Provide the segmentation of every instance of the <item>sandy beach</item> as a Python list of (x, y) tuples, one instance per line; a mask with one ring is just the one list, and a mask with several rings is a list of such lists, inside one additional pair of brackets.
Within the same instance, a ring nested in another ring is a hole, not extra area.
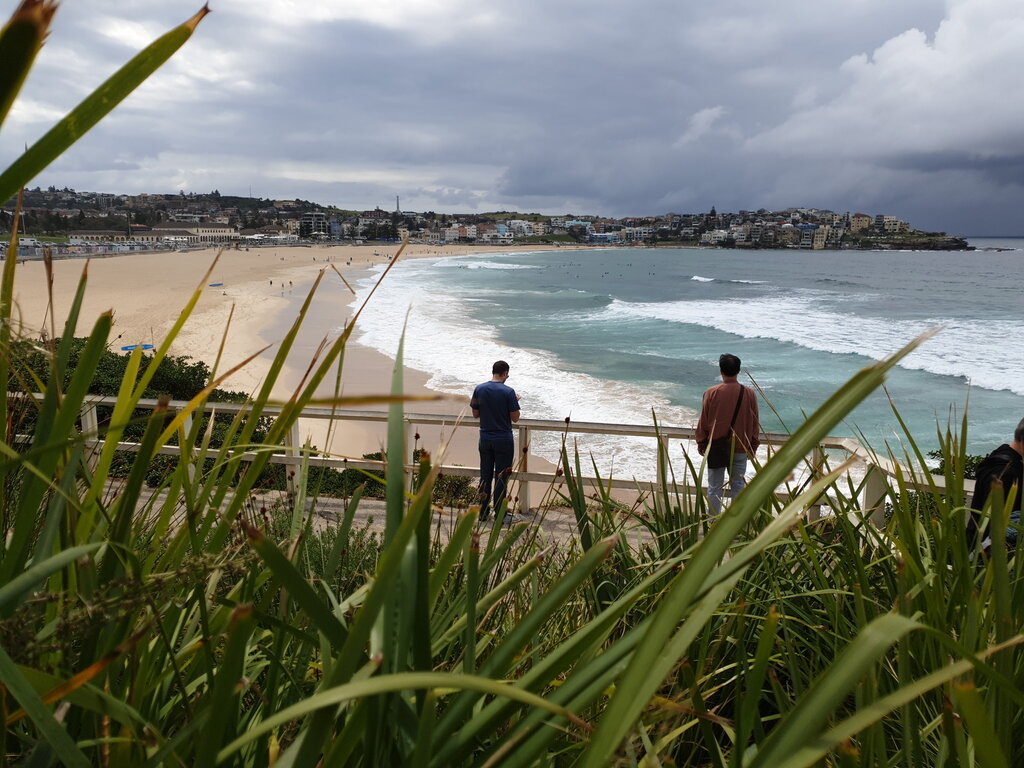
[[(222, 384), (222, 388), (254, 392), (262, 383), (284, 335), (294, 319), (289, 310), (299, 305), (317, 277), (339, 284), (391, 259), (398, 250), (398, 245), (334, 246), (225, 249), (217, 259), (217, 249), (113, 256), (88, 260), (88, 282), (77, 334), (85, 336), (101, 312), (113, 310), (114, 323), (109, 346), (114, 352), (134, 343), (159, 344), (172, 329), (197, 289), (202, 293), (169, 352), (214, 364), (223, 343), (219, 375), (257, 354)], [(16, 274), (14, 320), (28, 336), (55, 332), (60, 335), (86, 263), (85, 258), (54, 261), (51, 311), (43, 262), (19, 263)], [(328, 433), (326, 421), (302, 420), (302, 439), (337, 456), (359, 457), (382, 448), (385, 427), (367, 422), (337, 421)], [(345, 350), (341, 395), (350, 397), (387, 394), (395, 361), (373, 350), (351, 342)], [(439, 445), (447, 445), (445, 464), (476, 465), (476, 424), (471, 419), (455, 432), (451, 426), (421, 429), (419, 445), (437, 454)], [(310, 322), (289, 356), (287, 368), (275, 383), (274, 398), (286, 399), (302, 378), (324, 334), (324, 322)], [(508, 250), (474, 246), (408, 245), (400, 260)], [(408, 403), (405, 411), (467, 417), (468, 391), (465, 401), (444, 400)], [(404, 392), (409, 395), (437, 395), (426, 388), (427, 374), (404, 368)], [(330, 313), (330, 325), (341, 328), (353, 311), (350, 306), (325, 305), (314, 297), (313, 312)], [(333, 374), (318, 394), (328, 398), (335, 391)], [(551, 468), (549, 463), (531, 456), (530, 469)], [(383, 410), (385, 405), (360, 405), (357, 410)], [(480, 371), (481, 382), (489, 378), (489, 371)]]

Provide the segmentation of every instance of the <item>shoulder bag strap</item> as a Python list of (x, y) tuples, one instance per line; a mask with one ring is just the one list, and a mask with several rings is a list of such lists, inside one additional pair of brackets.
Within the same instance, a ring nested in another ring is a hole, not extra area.
[(743, 400), (743, 392), (744, 388), (741, 383), (739, 386), (739, 395), (736, 399), (736, 407), (732, 414), (732, 421), (729, 422), (729, 431), (725, 433), (722, 437), (726, 437), (732, 434), (732, 429), (736, 424), (736, 418), (739, 414), (739, 405)]
[(730, 424), (729, 432), (726, 434), (732, 433), (735, 423), (742, 401), (744, 395), (745, 389), (742, 384), (740, 386), (740, 391), (734, 411)]

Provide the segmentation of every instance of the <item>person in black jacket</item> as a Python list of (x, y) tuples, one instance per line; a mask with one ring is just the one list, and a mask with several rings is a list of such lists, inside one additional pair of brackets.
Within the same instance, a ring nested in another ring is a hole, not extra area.
[[(1024, 418), (1015, 429), (1013, 443), (1001, 445), (985, 458), (978, 466), (975, 479), (975, 492), (970, 506), (974, 510), (969, 521), (969, 541), (973, 545), (976, 539), (980, 517), (978, 513), (983, 511), (993, 486), (997, 482), (1001, 483), (1004, 497), (1014, 494), (1010, 523), (1019, 524), (1021, 513), (1021, 496), (1024, 489)], [(1011, 525), (1007, 527), (1006, 538), (1008, 544), (1015, 547), (1017, 538), (1017, 528)]]

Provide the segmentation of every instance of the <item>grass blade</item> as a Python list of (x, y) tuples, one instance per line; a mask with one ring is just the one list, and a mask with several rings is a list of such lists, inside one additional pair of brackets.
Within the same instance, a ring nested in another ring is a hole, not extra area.
[(973, 682), (967, 681), (953, 685), (953, 697), (959, 711), (966, 722), (968, 731), (971, 735), (979, 766), (983, 768), (1009, 768), (1009, 762), (999, 746), (1001, 740), (994, 724)]
[(720, 517), (696, 551), (685, 572), (687, 578), (680, 579), (666, 595), (654, 616), (654, 621), (616, 691), (584, 756), (583, 768), (602, 768), (616, 751), (648, 700), (677, 660), (664, 652), (670, 637), (675, 634), (676, 626), (693, 605), (702, 584), (755, 513), (774, 496), (774, 490), (790, 473), (850, 411), (882, 383), (889, 369), (932, 335), (926, 333), (889, 358), (865, 368), (825, 402), (792, 436), (733, 501), (727, 512)]
[(524, 705), (547, 711), (553, 715), (566, 718), (585, 729), (588, 725), (566, 708), (550, 702), (539, 696), (516, 688), (506, 683), (485, 677), (439, 672), (408, 672), (376, 677), (324, 690), (274, 715), (224, 747), (217, 756), (217, 762), (222, 762), (264, 733), (313, 713), (345, 702), (394, 692), (418, 690), (431, 690), (448, 694), (460, 691), (473, 691), (481, 695), (508, 698)]
[(29, 0), (21, 3), (0, 32), (0, 72), (4, 73), (0, 80), (0, 126), (4, 122), (18, 94), (47, 35), (57, 5), (50, 1)]
[(339, 647), (346, 641), (349, 634), (309, 583), (281, 551), (259, 531), (243, 521), (243, 525), (250, 544), (260, 556), (285, 588), (289, 595), (303, 610), (332, 646)]
[(0, 586), (0, 613), (52, 574), (60, 570), (68, 564), (97, 550), (103, 543), (92, 543), (69, 548), (62, 551), (46, 560), (32, 565), (17, 576)]
[(88, 131), (161, 66), (189, 39), (200, 21), (210, 10), (205, 6), (189, 20), (161, 36), (126, 64), (84, 100), (16, 160), (0, 177), (0, 199), (8, 200)]
[(778, 725), (758, 751), (749, 768), (775, 768), (787, 758), (819, 738), (821, 726), (869, 668), (904, 635), (922, 626), (916, 622), (899, 614), (888, 614), (873, 621), (856, 637), (825, 673), (814, 682), (806, 694), (788, 714), (784, 722)]
[(62, 763), (70, 768), (89, 768), (92, 764), (81, 751), (65, 729), (55, 720), (53, 715), (30, 683), (24, 677), (4, 650), (0, 647), (0, 679), (10, 695), (17, 700)]
[(196, 767), (200, 768), (213, 767), (216, 763), (214, 757), (223, 743), (226, 731), (238, 721), (233, 712), (233, 701), (238, 693), (237, 689), (242, 680), (247, 646), (254, 627), (251, 605), (237, 606), (231, 618), (232, 623), (226, 648), (217, 674), (208, 709), (211, 714), (198, 738)]
[[(924, 693), (971, 671), (975, 664), (973, 660), (967, 659), (951, 664), (907, 685), (873, 702), (807, 745), (797, 750), (774, 768), (804, 768), (817, 764), (830, 751), (838, 748), (871, 725), (902, 706), (909, 704)], [(1011, 641), (987, 650), (977, 656), (982, 658), (1024, 641), (1024, 637), (1018, 637)], [(992, 738), (993, 745), (998, 743)]]

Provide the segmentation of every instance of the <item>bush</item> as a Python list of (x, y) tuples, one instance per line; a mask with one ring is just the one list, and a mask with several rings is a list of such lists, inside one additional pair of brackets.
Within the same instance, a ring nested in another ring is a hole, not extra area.
[[(965, 455), (961, 458), (964, 468), (964, 479), (975, 479), (978, 466), (987, 456), (982, 455)], [(946, 470), (946, 460), (944, 452), (939, 450), (928, 452), (928, 456), (939, 463), (932, 471), (933, 474), (944, 475)]]

